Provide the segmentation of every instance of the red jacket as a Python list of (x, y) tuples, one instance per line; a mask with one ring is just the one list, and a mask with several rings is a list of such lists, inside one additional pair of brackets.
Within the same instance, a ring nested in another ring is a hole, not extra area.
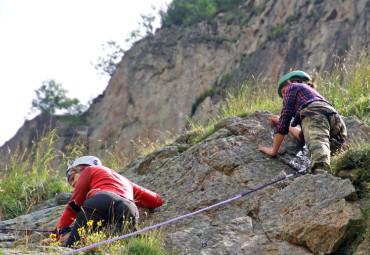
[(103, 166), (89, 166), (83, 170), (77, 182), (75, 189), (69, 202), (64, 212), (57, 225), (56, 229), (63, 227), (70, 226), (76, 218), (77, 212), (69, 205), (73, 202), (79, 206), (81, 206), (86, 199), (99, 192), (104, 191), (108, 191), (122, 196), (136, 203), (137, 205), (148, 208), (156, 208), (162, 205), (162, 201), (159, 195), (132, 182), (115, 171)]

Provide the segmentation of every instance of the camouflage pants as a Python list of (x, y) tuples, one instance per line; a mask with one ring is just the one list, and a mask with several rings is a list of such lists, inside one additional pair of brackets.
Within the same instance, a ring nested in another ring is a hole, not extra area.
[(302, 117), (305, 111), (316, 112), (317, 114), (313, 116), (304, 117), (301, 123), (304, 139), (308, 149), (308, 153), (311, 158), (311, 163), (309, 169), (309, 173), (316, 168), (321, 168), (331, 172), (330, 166), (331, 148), (331, 138), (339, 136), (343, 143), (346, 136), (346, 128), (342, 120), (333, 107), (323, 102), (314, 102), (300, 112)]

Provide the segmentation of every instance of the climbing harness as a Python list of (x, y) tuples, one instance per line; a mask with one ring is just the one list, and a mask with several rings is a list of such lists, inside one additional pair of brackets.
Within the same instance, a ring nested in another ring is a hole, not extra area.
[[(166, 225), (175, 221), (188, 217), (221, 205), (232, 201), (240, 198), (254, 192), (281, 181), (308, 170), (308, 168), (307, 168), (296, 171), (295, 173), (287, 175), (283, 177), (269, 183), (263, 185), (255, 189), (251, 190), (247, 192), (226, 200), (220, 202), (204, 208), (172, 219), (152, 226), (147, 227), (137, 231), (121, 236), (117, 237), (104, 241), (87, 246), (74, 250), (68, 252), (65, 254), (70, 254), (75, 253), (94, 248), (98, 246), (112, 242), (132, 236), (141, 233), (145, 231), (165, 225)], [(205, 242), (203, 247), (207, 246)]]

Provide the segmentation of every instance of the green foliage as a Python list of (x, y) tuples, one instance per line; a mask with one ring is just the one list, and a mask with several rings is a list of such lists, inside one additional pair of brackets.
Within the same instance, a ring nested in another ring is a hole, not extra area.
[(298, 20), (300, 16), (301, 15), (291, 15), (287, 17), (285, 21), (280, 24), (279, 24), (275, 26), (271, 29), (270, 30), (267, 36), (269, 38), (267, 39), (272, 39), (284, 34), (288, 32), (287, 31), (285, 27), (288, 24), (290, 24)]
[(2, 218), (13, 218), (23, 214), (28, 210), (30, 206), (40, 203), (47, 199), (54, 197), (56, 193), (64, 191), (68, 189), (65, 179), (61, 179), (57, 169), (52, 168), (53, 163), (57, 160), (58, 155), (52, 146), (56, 140), (55, 130), (45, 137), (40, 140), (40, 142), (34, 144), (31, 149), (25, 149), (21, 154), (17, 151), (11, 152), (9, 162), (0, 173), (0, 200), (2, 201), (0, 209), (0, 214)]
[(182, 25), (187, 26), (208, 19), (214, 15), (216, 11), (216, 6), (214, 0), (173, 0), (169, 5), (166, 12), (160, 11), (161, 21), (162, 27), (168, 27), (172, 25)]
[(359, 56), (351, 56), (344, 58), (335, 57), (334, 65), (329, 69), (321, 72), (317, 79), (318, 90), (327, 100), (331, 102), (342, 115), (349, 116), (355, 116), (360, 119), (363, 120), (369, 124), (370, 122), (370, 59), (368, 55), (364, 54), (360, 54)]
[(240, 5), (245, 1), (243, 0), (214, 0), (217, 12), (217, 13), (222, 12), (228, 11), (230, 10), (237, 9), (239, 5)]
[[(101, 76), (108, 75), (111, 77), (113, 74), (124, 55), (126, 51), (118, 42), (114, 41), (109, 41), (101, 46), (106, 55), (102, 57), (98, 57), (97, 62), (92, 64), (96, 70)], [(139, 27), (136, 29), (130, 32), (128, 36), (125, 40), (128, 48), (137, 41), (145, 37), (152, 38), (154, 33), (153, 28), (154, 30), (153, 24), (155, 20), (155, 16), (152, 14), (140, 14), (141, 18), (141, 22), (138, 22)], [(143, 30), (144, 30), (145, 35), (141, 35)], [(154, 6), (152, 6), (152, 10), (155, 10)]]
[(213, 42), (217, 44), (222, 44), (223, 42), (228, 40), (227, 38), (219, 36), (214, 36), (207, 34), (202, 34), (200, 37), (200, 39), (205, 41), (208, 42)]
[(309, 20), (310, 20), (314, 21), (312, 22), (315, 23), (321, 18), (321, 14), (320, 10), (314, 10), (316, 9), (312, 10), (305, 15), (305, 18)]
[[(93, 248), (93, 249), (86, 250), (81, 254), (117, 254), (140, 255), (164, 255), (169, 254), (161, 247), (163, 246), (162, 235), (159, 229), (154, 229), (142, 234), (107, 243)], [(72, 249), (76, 249), (109, 240), (122, 235), (127, 234), (127, 229), (125, 229), (120, 233), (114, 233), (108, 228), (110, 227), (93, 229), (94, 222), (92, 220), (87, 223), (87, 227), (81, 227), (78, 231), (81, 239), (73, 245)], [(95, 224), (100, 225), (101, 221)]]
[(153, 238), (149, 239), (148, 237), (138, 237), (140, 238), (131, 239), (129, 243), (125, 247), (124, 252), (121, 254), (136, 255), (164, 255), (169, 254), (157, 244), (159, 240), (154, 240)]
[[(332, 162), (332, 167), (335, 173), (337, 173), (340, 171), (355, 171), (357, 176), (354, 178), (350, 178), (357, 192), (356, 192), (358, 197), (367, 199), (369, 198), (370, 182), (370, 173), (369, 169), (370, 161), (370, 145), (367, 143), (359, 146), (355, 148), (351, 148), (335, 157)], [(362, 211), (362, 221), (358, 227), (354, 236), (356, 237), (354, 241), (343, 246), (338, 249), (337, 254), (353, 254), (360, 243), (364, 242), (365, 239), (370, 237), (370, 206), (366, 206)]]
[(65, 115), (61, 116), (61, 119), (66, 122), (70, 124), (71, 125), (87, 125), (87, 121), (85, 115), (83, 114), (81, 115)]
[[(346, 151), (339, 155), (335, 162), (334, 166), (335, 172), (337, 172), (341, 170), (346, 170), (359, 169), (363, 168), (368, 171), (367, 167), (370, 166), (370, 146), (365, 146), (365, 148), (363, 149), (353, 149), (353, 148)], [(368, 176), (364, 176), (365, 179), (370, 182), (370, 173), (369, 171)]]
[(221, 92), (222, 87), (230, 83), (234, 75), (234, 71), (223, 75), (222, 75), (218, 82), (215, 83), (212, 88), (209, 89), (204, 91), (197, 97), (195, 101), (192, 105), (191, 111), (190, 113), (190, 117), (193, 116), (198, 106), (208, 97), (212, 97), (212, 96), (217, 94)]
[(355, 187), (357, 191), (357, 195), (361, 198), (365, 197), (368, 193), (370, 189), (370, 173), (369, 169), (370, 161), (370, 146), (368, 143), (357, 148), (352, 148), (340, 154), (333, 159), (332, 167), (335, 173), (342, 171), (340, 170), (351, 171), (351, 170), (355, 171), (355, 178), (352, 178), (352, 182)]
[(201, 134), (193, 141), (196, 143), (205, 139), (215, 132), (215, 125), (221, 120), (229, 117), (236, 116), (243, 117), (257, 110), (262, 109), (270, 111), (277, 114), (280, 111), (282, 102), (278, 96), (275, 87), (268, 86), (268, 80), (263, 80), (252, 78), (245, 82), (239, 89), (226, 91), (226, 99), (221, 104), (220, 110), (212, 116), (205, 122), (194, 123), (190, 118), (188, 120), (193, 132), (198, 132)]
[(276, 38), (276, 37), (286, 33), (287, 32), (285, 28), (286, 22), (284, 22), (276, 26), (271, 29), (267, 36), (269, 40), (270, 39)]
[(172, 25), (179, 25), (186, 26), (191, 25), (204, 20), (209, 20), (217, 13), (235, 9), (244, 2), (241, 0), (173, 0), (169, 5), (166, 12), (160, 11), (161, 21), (162, 27), (168, 27)]
[[(96, 63), (92, 65), (94, 65), (94, 67), (99, 74), (102, 75), (108, 74), (111, 77), (116, 69), (117, 65), (121, 60), (125, 52), (125, 50), (120, 46), (118, 42), (112, 41), (108, 41), (107, 43), (102, 45), (102, 49), (105, 53), (106, 51), (106, 56), (98, 58)], [(138, 36), (139, 31), (132, 31), (131, 34), (130, 38), (135, 38), (136, 41)]]
[(195, 101), (192, 105), (190, 116), (193, 116), (197, 108), (204, 100), (206, 98), (215, 94), (215, 88), (212, 88), (203, 92), (197, 97)]
[(229, 73), (222, 75), (222, 76), (219, 83), (221, 84), (221, 85), (230, 83), (231, 82), (234, 75), (235, 71)]
[[(142, 21), (138, 24), (145, 29), (145, 32), (146, 36), (153, 36), (154, 33), (153, 28), (153, 23), (155, 20), (155, 16), (151, 14), (146, 15), (140, 14)], [(153, 9), (154, 11), (154, 6)]]
[(286, 19), (286, 23), (289, 24), (294, 22), (298, 20), (299, 20), (299, 15), (289, 15)]
[(266, 7), (268, 0), (264, 0), (263, 2), (258, 5), (253, 7), (243, 18), (241, 24), (243, 25), (247, 23), (251, 18), (252, 16), (257, 15), (263, 11)]
[(43, 114), (48, 115), (55, 114), (57, 110), (63, 111), (64, 109), (68, 114), (73, 115), (77, 115), (82, 114), (82, 112), (86, 110), (86, 107), (80, 104), (79, 100), (75, 98), (73, 99), (67, 97), (67, 90), (64, 89), (61, 84), (57, 83), (53, 80), (48, 80), (43, 82), (43, 85), (37, 90), (35, 90), (36, 95), (36, 99), (32, 99), (32, 104), (31, 111), (35, 112), (39, 111)]

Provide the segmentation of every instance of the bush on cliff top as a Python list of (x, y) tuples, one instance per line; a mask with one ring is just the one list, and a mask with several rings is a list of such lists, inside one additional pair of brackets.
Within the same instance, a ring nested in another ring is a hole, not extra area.
[(244, 0), (173, 0), (169, 5), (167, 11), (160, 11), (161, 21), (162, 27), (169, 27), (172, 25), (178, 25), (187, 26), (204, 20), (208, 20), (212, 18), (216, 13), (233, 9), (238, 7)]

